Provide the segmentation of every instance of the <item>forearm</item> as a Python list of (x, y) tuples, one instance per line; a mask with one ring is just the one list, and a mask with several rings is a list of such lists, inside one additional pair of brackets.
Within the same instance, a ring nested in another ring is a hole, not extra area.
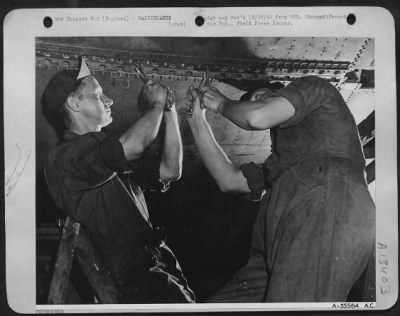
[(247, 181), (239, 168), (235, 167), (218, 144), (208, 123), (204, 118), (198, 117), (194, 117), (190, 119), (189, 124), (193, 134), (195, 142), (203, 162), (210, 173), (217, 183), (221, 191), (228, 192), (226, 191), (235, 192), (250, 192)]
[(255, 113), (260, 110), (262, 106), (259, 102), (245, 101), (238, 101), (230, 100), (222, 104), (218, 108), (218, 112), (238, 126), (246, 130), (254, 130), (253, 122)]
[(125, 155), (128, 160), (136, 159), (140, 157), (145, 149), (156, 137), (159, 130), (163, 114), (163, 107), (159, 104), (154, 104), (151, 110), (150, 110), (125, 132), (119, 139), (123, 147)]
[(181, 177), (182, 169), (182, 164), (183, 154), (181, 136), (179, 128), (178, 117), (175, 109), (168, 112), (164, 112), (165, 128), (165, 133), (160, 168), (160, 175), (162, 180), (172, 181), (177, 180)]
[(229, 101), (222, 104), (218, 107), (218, 112), (238, 126), (247, 130), (266, 130), (282, 123), (286, 121), (294, 115), (295, 111), (294, 107), (286, 98), (280, 97), (270, 97), (272, 98), (261, 99), (257, 101)]

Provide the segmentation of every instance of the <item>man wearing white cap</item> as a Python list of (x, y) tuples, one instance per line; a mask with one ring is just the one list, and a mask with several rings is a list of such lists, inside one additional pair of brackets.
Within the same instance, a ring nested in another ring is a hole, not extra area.
[[(158, 238), (152, 226), (141, 186), (152, 182), (167, 184), (180, 178), (182, 163), (182, 146), (176, 110), (173, 103), (168, 102), (168, 89), (160, 84), (147, 82), (144, 87), (141, 100), (146, 104), (140, 106), (146, 109), (142, 117), (119, 136), (108, 136), (100, 130), (112, 122), (112, 110), (113, 100), (104, 94), (101, 86), (88, 69), (83, 59), (79, 71), (61, 71), (51, 79), (43, 95), (43, 108), (45, 113), (57, 127), (61, 126), (64, 131), (64, 141), (51, 151), (45, 164), (46, 180), (52, 197), (60, 209), (84, 227), (100, 252), (121, 294), (120, 303), (173, 303), (194, 302), (194, 295), (187, 282), (175, 257), (162, 238)], [(163, 120), (165, 121), (164, 142), (160, 160), (155, 164), (141, 164), (140, 160), (145, 150), (155, 139)]]

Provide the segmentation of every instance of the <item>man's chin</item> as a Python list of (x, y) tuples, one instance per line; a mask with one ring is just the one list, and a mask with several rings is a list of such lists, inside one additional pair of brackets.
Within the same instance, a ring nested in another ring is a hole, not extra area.
[(103, 128), (111, 124), (113, 120), (111, 116), (110, 117), (106, 119), (102, 125), (102, 129)]

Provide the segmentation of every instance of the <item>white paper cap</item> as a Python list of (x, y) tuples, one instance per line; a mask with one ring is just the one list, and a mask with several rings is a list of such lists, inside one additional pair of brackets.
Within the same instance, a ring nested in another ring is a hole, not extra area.
[(81, 64), (80, 68), (79, 73), (76, 79), (78, 80), (88, 76), (91, 75), (90, 71), (88, 67), (84, 58), (82, 56), (81, 58)]

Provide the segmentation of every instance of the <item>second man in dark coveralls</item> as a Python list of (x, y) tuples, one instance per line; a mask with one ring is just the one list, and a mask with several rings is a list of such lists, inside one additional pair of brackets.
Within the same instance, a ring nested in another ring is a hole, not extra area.
[[(195, 89), (191, 89), (193, 100), (193, 114), (189, 121), (201, 158), (222, 191), (251, 194), (254, 199), (262, 198), (260, 210), (254, 226), (248, 262), (209, 302), (331, 302), (346, 301), (348, 293), (363, 271), (373, 250), (375, 231), (375, 207), (368, 190), (364, 175), (365, 163), (356, 124), (351, 113), (337, 89), (324, 79), (310, 76), (295, 80), (287, 86), (275, 91), (267, 88), (256, 90), (250, 100), (234, 101), (227, 98), (215, 88), (206, 88), (203, 94)], [(248, 163), (239, 167), (234, 166), (216, 142), (205, 116), (205, 109), (215, 111), (246, 130), (270, 130), (273, 151), (263, 164)]]
[[(141, 188), (159, 180), (165, 183), (176, 180), (181, 176), (182, 148), (177, 116), (174, 105), (167, 106), (167, 89), (159, 84), (148, 82), (143, 89), (144, 115), (119, 137), (107, 135), (100, 130), (111, 123), (113, 102), (104, 92), (95, 77), (91, 75), (83, 62), (80, 74), (74, 71), (63, 71), (56, 74), (49, 83), (43, 97), (45, 112), (65, 127), (64, 141), (50, 152), (45, 165), (45, 174), (50, 192), (58, 207), (84, 227), (99, 250), (121, 294), (120, 303), (175, 303), (194, 302), (194, 295), (189, 287), (178, 262), (172, 252), (163, 241), (156, 238)], [(147, 160), (140, 159), (146, 149), (157, 136), (162, 120), (165, 120), (165, 134), (161, 159)]]

